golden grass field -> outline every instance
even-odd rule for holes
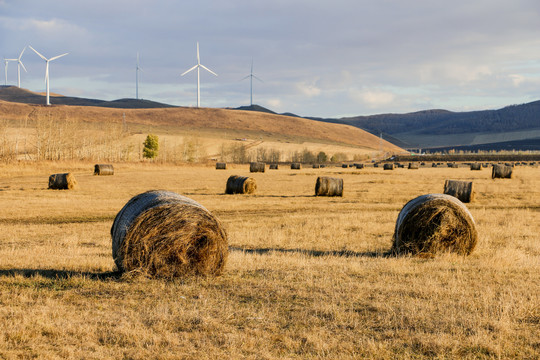
[[[221,172],[210,166],[178,166],[143,163],[115,164],[115,176],[93,176],[93,162],[43,162],[0,165],[0,359],[353,359],[539,359],[540,353],[540,168],[516,167],[513,180],[492,180],[488,169],[473,172],[466,168],[422,168],[418,170],[369,168],[358,170],[336,168],[268,171],[250,175],[247,165],[238,165]],[[154,279],[116,275],[111,252],[110,229],[115,215],[132,196],[151,189],[172,190],[198,201],[221,219],[229,235],[230,254],[224,274],[218,278]],[[421,194],[442,192],[445,179],[474,180],[477,199],[468,206],[478,225],[479,241],[476,249],[468,258],[445,253],[432,259],[388,256],[397,214],[407,201]],[[313,197],[317,175],[343,177],[345,195],[341,198]],[[258,187],[255,195],[224,195],[226,180],[232,174],[255,177]],[[46,190],[50,173],[73,171],[81,188],[73,191]]]

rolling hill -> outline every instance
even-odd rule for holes
[[[36,105],[34,102],[39,99],[44,103],[42,96],[23,89],[5,87],[0,89],[0,113],[3,120],[18,121],[41,117],[57,119],[67,119],[89,123],[126,123],[146,131],[150,130],[166,135],[188,132],[215,139],[247,138],[257,140],[257,144],[251,146],[264,146],[270,143],[277,147],[291,147],[294,143],[296,148],[301,150],[306,144],[323,144],[354,149],[365,153],[374,152],[401,153],[402,149],[360,129],[349,125],[326,123],[303,118],[256,111],[247,111],[231,109],[172,107],[169,106],[133,108],[141,102],[134,99],[105,102],[99,100],[72,98],[58,96],[52,99],[53,106]]]
[[[540,100],[525,104],[508,106],[501,109],[465,112],[453,112],[445,110],[428,110],[404,114],[387,114],[351,117],[336,119],[317,119],[317,120],[351,125],[360,128],[377,135],[382,133],[384,138],[404,148],[418,148],[480,150],[496,150],[505,149],[528,150],[540,150]]]

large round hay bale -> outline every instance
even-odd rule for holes
[[[316,181],[315,190],[315,196],[343,196],[343,179],[339,178],[327,177],[318,177]]]
[[[270,170],[278,170],[279,167],[278,164],[270,164],[269,167]]]
[[[320,168],[320,164],[312,164],[312,168],[315,169],[319,169]]]
[[[300,170],[301,168],[301,164],[299,163],[291,163],[290,168],[296,170]]]
[[[474,200],[474,196],[473,183],[472,181],[446,180],[444,187],[444,194],[450,195],[455,197],[459,199],[462,203],[468,203]]]
[[[364,164],[357,163],[355,164],[354,164],[357,170],[358,169],[362,169],[364,168]]]
[[[397,254],[411,254],[432,255],[442,252],[453,252],[464,255],[470,254],[476,246],[478,236],[474,219],[464,204],[453,196],[441,194],[426,194],[418,197],[408,202],[402,209],[397,218],[393,240],[393,251]]]
[[[386,163],[383,165],[383,169],[386,170],[393,170],[394,168],[394,164],[392,163]]]
[[[255,179],[249,177],[245,177],[236,175],[233,175],[228,178],[225,193],[228,194],[250,194],[254,193],[257,187],[256,184]]]
[[[219,170],[226,170],[227,168],[227,164],[224,162],[217,162],[216,165],[216,169]]]
[[[218,275],[223,271],[228,253],[227,235],[219,220],[210,213],[205,207],[193,200],[172,192],[160,190],[155,190],[140,194],[130,199],[117,215],[111,228],[113,258],[119,270],[127,272],[135,271],[150,276],[170,278],[192,274],[201,275]]]
[[[511,166],[509,166],[498,164],[494,164],[492,168],[492,179],[499,178],[511,178],[513,169]]]
[[[342,164],[341,167],[344,168],[348,168],[348,164]]]
[[[482,164],[480,163],[473,163],[471,164],[470,165],[470,170],[477,171],[482,170]]]
[[[109,164],[96,164],[94,167],[94,175],[101,175],[99,176],[108,175],[114,175],[114,170],[113,165]]]
[[[78,188],[78,183],[75,177],[72,173],[60,173],[58,174],[53,174],[49,176],[48,187],[49,189],[66,190],[70,190]]]
[[[265,163],[263,162],[251,162],[250,165],[250,172],[265,172]]]
[[[412,162],[408,164],[408,169],[419,169],[419,164],[416,162]]]
[[[432,167],[435,168],[438,166],[437,163],[432,163]]]

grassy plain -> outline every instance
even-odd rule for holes
[[[518,167],[512,180],[491,180],[489,170],[434,168],[383,170],[377,167],[358,170],[335,168],[294,170],[284,169],[249,175],[248,165],[237,165],[222,172],[206,166],[174,166],[147,164],[115,164],[115,176],[93,177],[93,163],[75,162],[0,164],[0,358],[79,359],[240,359],[331,359],[346,358],[391,359],[536,359],[540,357],[540,172],[539,168]],[[230,254],[224,275],[216,278],[190,278],[171,281],[120,276],[114,272],[109,231],[115,215],[131,197],[149,189],[165,189],[181,193],[201,203],[221,219],[229,235]],[[422,194],[442,191],[445,179],[474,180],[477,200],[468,206],[477,222],[480,242],[471,256],[440,255],[433,259],[387,256],[398,212],[407,201]],[[319,174],[344,178],[344,198],[314,198],[315,179]],[[226,179],[233,174],[255,177],[258,187],[255,196],[224,195]],[[46,190],[49,173],[74,171],[81,188],[74,191]]]

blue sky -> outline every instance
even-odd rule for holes
[[[435,0],[281,1],[175,1],[103,0],[85,1],[0,0],[0,56],[13,59],[28,44],[49,58],[69,51],[68,55],[51,63],[51,91],[65,95],[96,98],[108,100],[135,97],[135,58],[139,51],[141,67],[139,97],[182,106],[196,106],[196,74],[179,75],[196,64],[196,41],[200,43],[201,63],[216,72],[219,77],[201,71],[201,107],[235,107],[249,104],[249,80],[240,80],[249,74],[253,58],[254,74],[264,81],[254,80],[254,102],[278,112],[291,112],[304,116],[336,117],[385,113],[402,113],[434,108],[461,111],[498,108],[540,99],[540,2],[536,0]],[[44,91],[45,63],[28,48],[22,59],[29,72],[22,75],[22,87],[35,91]],[[9,63],[8,84],[17,84],[16,63]],[[4,83],[3,67],[0,83]]]

